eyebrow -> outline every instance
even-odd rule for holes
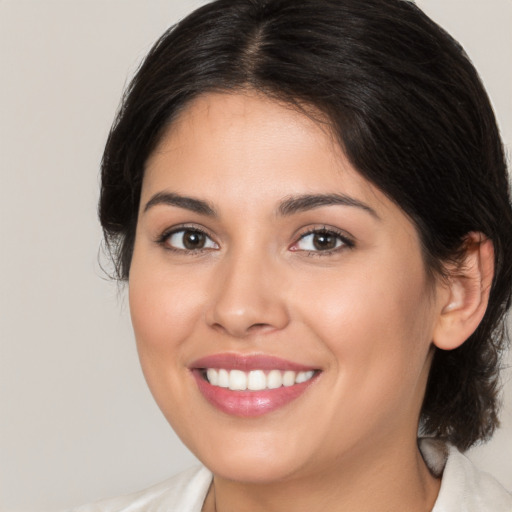
[[[175,193],[159,192],[153,196],[146,204],[143,211],[146,212],[151,208],[157,205],[163,205],[174,206],[192,211],[199,214],[211,217],[216,217],[218,216],[213,206],[206,201],[194,198],[179,195]]]
[[[306,211],[325,206],[339,205],[359,208],[369,213],[375,218],[380,220],[379,216],[375,210],[366,204],[352,197],[341,194],[308,194],[306,195],[292,196],[283,201],[280,205],[278,210],[280,215],[285,216],[291,215],[300,212]]]
[[[298,213],[326,206],[338,205],[356,207],[361,209],[369,213],[377,219],[381,219],[374,209],[362,202],[352,197],[341,194],[306,194],[304,195],[292,196],[282,201],[278,208],[278,213],[282,216],[288,216]],[[199,199],[168,192],[159,192],[153,196],[146,204],[143,211],[146,212],[151,208],[157,205],[164,205],[173,206],[189,210],[199,214],[211,217],[218,217],[216,210],[209,202]]]

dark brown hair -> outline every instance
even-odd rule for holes
[[[422,429],[425,434],[446,437],[462,450],[491,435],[497,424],[499,360],[505,344],[504,315],[510,304],[512,284],[512,212],[504,153],[492,108],[477,73],[459,44],[410,2],[402,0],[218,0],[204,6],[167,31],[154,45],[127,90],[107,142],[102,163],[102,185],[99,212],[106,240],[120,279],[128,278],[145,163],[164,131],[183,108],[194,98],[206,92],[252,89],[297,106],[309,105],[324,115],[353,166],[400,207],[415,223],[421,240],[427,269],[434,275],[442,275],[446,262],[455,260],[469,231],[480,231],[493,241],[495,253],[495,274],[486,315],[474,334],[460,347],[449,352],[436,349],[422,410]]]

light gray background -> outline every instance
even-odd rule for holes
[[[140,371],[128,317],[125,292],[103,279],[97,260],[101,234],[96,219],[99,162],[106,137],[126,81],[155,40],[168,26],[204,2],[191,0],[0,0],[0,340],[0,509],[37,512],[62,509],[99,498],[134,491],[165,478],[195,462],[176,437],[153,402]],[[421,0],[419,4],[463,43],[482,75],[496,109],[506,143],[512,142],[512,2],[508,0]],[[512,489],[512,384],[509,372],[502,428],[491,443],[470,453],[472,458]]]

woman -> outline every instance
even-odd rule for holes
[[[398,0],[219,0],[197,10],[157,41],[128,89],[104,152],[100,217],[120,278],[129,282],[130,308],[143,372],[158,404],[178,435],[205,465],[139,494],[106,502],[93,510],[257,511],[261,510],[394,511],[511,510],[512,497],[492,479],[474,469],[459,451],[491,436],[497,424],[497,374],[505,340],[502,321],[511,297],[512,215],[503,150],[490,103],[474,69],[457,43],[409,2]]]

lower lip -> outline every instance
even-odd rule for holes
[[[275,389],[270,389],[258,391],[233,391],[227,388],[212,385],[204,379],[200,370],[192,370],[200,391],[207,401],[221,411],[230,415],[241,417],[256,417],[268,413],[285,406],[302,395],[315,379],[318,375],[316,374],[308,381],[287,387],[283,386]]]

